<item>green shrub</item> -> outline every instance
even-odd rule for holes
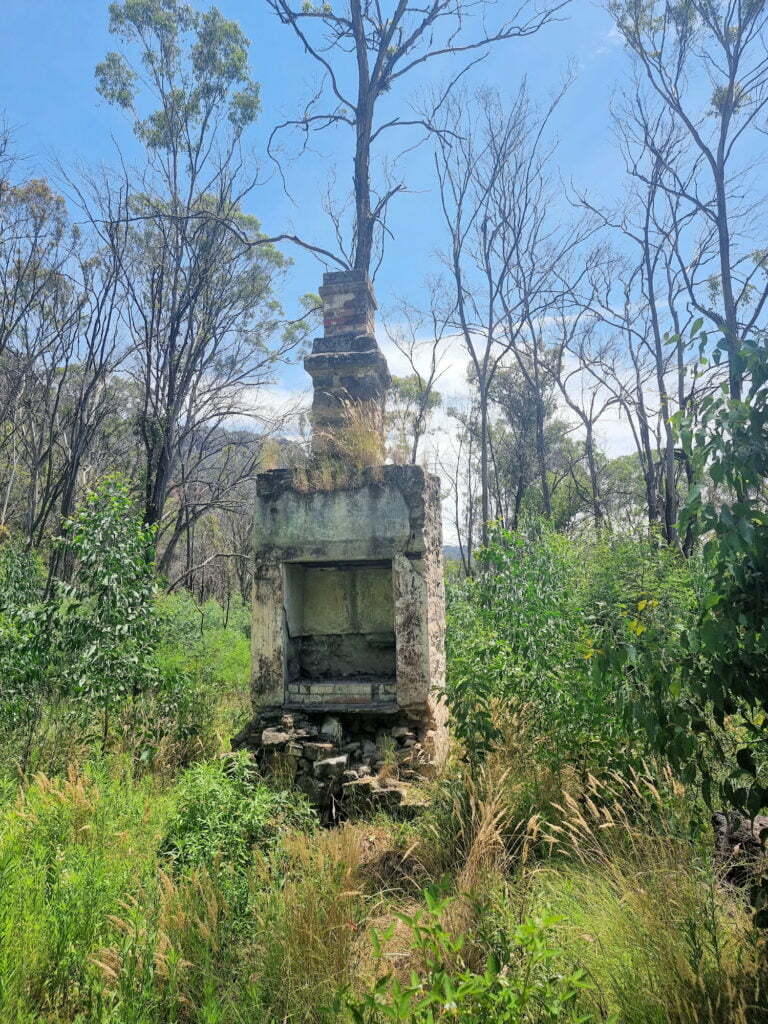
[[[71,696],[103,710],[105,741],[109,717],[126,698],[142,692],[150,683],[151,666],[150,657],[155,644],[154,620],[151,612],[156,587],[153,563],[148,560],[148,552],[152,550],[154,530],[143,527],[125,483],[112,476],[87,496],[83,506],[63,528],[67,545],[77,560],[74,583],[59,587],[57,616],[62,646],[68,661],[65,672]]]
[[[527,704],[554,724],[573,668],[578,662],[579,648],[585,644],[586,623],[576,600],[580,555],[573,543],[532,521],[518,533],[496,530],[487,549],[478,552],[479,575],[450,586],[448,590],[447,693],[454,729],[470,756],[481,755],[498,735],[494,725],[494,705],[509,708]]]
[[[454,729],[471,760],[484,756],[491,745],[501,740],[505,720],[522,713],[528,733],[537,744],[537,761],[556,767],[570,762],[585,770],[614,759],[634,741],[624,728],[613,680],[592,672],[590,665],[595,643],[594,623],[585,588],[595,551],[586,543],[557,535],[546,525],[529,520],[517,534],[496,530],[487,549],[477,554],[480,567],[477,577],[448,587],[448,666],[447,695]]]
[[[81,748],[122,749],[132,754],[137,769],[171,771],[216,752],[220,731],[229,734],[236,726],[234,709],[221,724],[218,705],[225,690],[247,694],[249,671],[248,641],[242,629],[211,629],[200,635],[201,612],[187,593],[157,599],[154,569],[150,556],[153,532],[143,527],[124,482],[109,477],[92,494],[64,529],[64,539],[75,564],[72,584],[56,584],[50,597],[44,599],[40,563],[18,543],[7,542],[0,547],[0,723],[3,760],[25,770],[35,766],[63,770],[69,757],[81,758]],[[204,617],[223,621],[223,612],[210,602]]]
[[[178,590],[169,594],[161,594],[156,597],[155,608],[159,637],[162,644],[188,646],[197,644],[204,631],[204,618],[198,605],[191,594],[185,590]]]
[[[588,986],[582,971],[560,974],[553,967],[561,952],[551,945],[551,932],[559,919],[550,915],[527,920],[515,930],[509,956],[503,959],[491,954],[482,973],[475,972],[463,963],[464,935],[452,936],[442,922],[450,903],[435,890],[426,890],[426,912],[396,915],[409,931],[411,952],[424,964],[421,971],[413,973],[405,984],[392,972],[385,973],[372,990],[360,998],[349,998],[347,1004],[356,1024],[435,1024],[439,1021],[455,1021],[467,1024],[491,1020],[497,1024],[544,1024],[555,1021],[588,1022],[597,1018],[577,1012],[577,999]],[[379,958],[383,957],[382,939],[392,938],[394,927],[382,936],[373,933],[374,949]]]
[[[32,604],[17,604],[18,592],[6,593],[6,613],[0,613],[0,680],[0,764],[5,763],[26,772],[29,766],[47,710],[61,695],[61,669],[65,662],[58,640],[56,605],[37,599],[37,594],[28,593],[25,597],[32,597]]]
[[[39,556],[26,550],[19,539],[11,537],[0,544],[0,680],[0,734],[17,736],[21,765],[26,765],[36,729],[42,716],[45,702],[50,692],[50,675],[46,661],[49,616],[43,602],[44,571]]]
[[[654,679],[674,678],[683,655],[682,635],[693,620],[703,587],[700,564],[659,543],[652,536],[599,538],[591,543],[555,535],[548,526],[528,521],[516,535],[496,530],[487,549],[478,553],[479,572],[476,578],[448,585],[448,698],[454,729],[471,759],[479,757],[501,739],[502,723],[512,715],[521,713],[537,745],[537,761],[555,767],[570,764],[584,771],[637,768],[653,748],[653,728],[658,729],[658,712],[650,695]]]
[[[253,765],[248,755],[243,752],[217,761],[201,763],[190,768],[181,777],[176,788],[177,807],[161,849],[163,855],[180,868],[220,863],[227,871],[243,872],[252,861],[254,850],[265,851],[274,845],[286,828],[311,828],[316,820],[305,799],[297,793],[275,790],[254,779]]]
[[[699,558],[684,558],[681,552],[664,544],[653,534],[632,537],[606,538],[595,545],[586,571],[583,600],[592,632],[591,647],[587,653],[591,670],[591,691],[603,692],[619,727],[635,757],[611,758],[609,750],[604,753],[606,766],[624,769],[629,761],[637,769],[643,757],[658,751],[657,737],[662,721],[655,686],[656,679],[664,679],[670,699],[680,698],[679,667],[685,653],[683,638],[685,631],[694,621],[705,585]]]
[[[172,774],[196,761],[215,755],[219,745],[211,704],[212,691],[200,674],[166,665],[159,659],[152,684],[145,692],[124,704],[114,724],[114,730],[119,736],[121,746],[131,754],[137,770]]]
[[[13,621],[24,608],[40,601],[43,595],[45,576],[43,564],[38,554],[26,549],[19,538],[11,537],[0,543],[0,615]]]

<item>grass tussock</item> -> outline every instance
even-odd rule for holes
[[[605,781],[590,777],[588,790],[579,801],[568,796],[560,807],[559,823],[547,823],[542,834],[552,849],[551,857],[526,874],[527,900],[548,906],[561,917],[557,936],[569,958],[583,966],[594,985],[587,1000],[603,1017],[612,1014],[628,1024],[651,1022],[738,1024],[768,1019],[768,976],[765,939],[753,928],[745,894],[726,886],[713,864],[710,845],[695,832],[697,823],[685,791],[668,769],[622,777],[613,772]]]

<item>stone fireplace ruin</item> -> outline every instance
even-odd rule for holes
[[[360,465],[359,455],[383,457],[384,399],[390,376],[374,335],[375,300],[367,276],[351,270],[323,276],[324,333],[304,361],[314,384],[312,458],[307,467],[268,471],[257,478],[254,526],[254,566],[252,639],[254,722],[235,742],[253,747],[261,759],[280,760],[314,799],[348,790],[394,794],[395,790],[378,776],[387,763],[402,777],[441,756],[444,730],[444,600],[439,481],[417,465]]]

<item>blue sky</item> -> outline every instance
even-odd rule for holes
[[[94,67],[117,42],[108,33],[108,0],[4,0],[0,33],[0,110],[16,130],[16,144],[31,174],[50,174],[56,158],[65,164],[114,162],[116,141],[130,157],[133,141],[126,117],[103,102],[94,89]],[[620,166],[610,132],[609,103],[630,64],[603,7],[585,0],[574,0],[559,23],[550,25],[534,37],[497,44],[474,78],[512,94],[525,74],[532,97],[543,102],[558,85],[568,65],[574,64],[578,74],[557,114],[554,129],[561,142],[557,158],[562,176],[608,200],[619,185]],[[218,7],[241,25],[251,41],[251,61],[254,77],[261,83],[263,112],[248,141],[262,166],[265,183],[254,194],[248,211],[258,216],[267,232],[291,229],[319,244],[332,244],[317,198],[329,168],[334,167],[340,183],[351,177],[350,138],[342,135],[318,141],[318,154],[305,157],[291,172],[296,202],[288,201],[265,156],[266,137],[274,124],[296,112],[318,79],[315,65],[305,57],[289,29],[280,25],[263,0],[219,0]],[[427,145],[408,158],[407,173],[414,192],[397,199],[389,222],[393,232],[377,282],[378,301],[384,309],[399,295],[418,303],[422,279],[436,268],[435,252],[443,245],[443,230],[434,189],[430,151]],[[318,287],[322,268],[311,258],[294,250],[295,264],[288,277],[282,299],[290,312],[298,295]],[[448,69],[436,66],[418,79],[404,80],[391,102],[404,103],[413,98],[416,90],[440,81]],[[303,371],[297,365],[283,376],[287,387],[305,386]]]
[[[0,110],[17,130],[17,146],[37,174],[50,172],[53,155],[64,161],[107,162],[114,160],[114,139],[130,151],[130,127],[122,114],[106,105],[95,92],[93,67],[116,42],[107,32],[108,4],[105,0],[3,0],[0,41]],[[627,58],[612,31],[610,20],[600,5],[578,0],[565,11],[563,23],[549,26],[533,37],[499,45],[475,77],[512,93],[523,74],[528,76],[531,95],[544,99],[558,83],[569,61],[576,61],[578,76],[557,116],[556,129],[561,141],[559,161],[564,176],[603,191],[606,182],[616,179],[619,169],[610,135],[608,109],[611,94],[627,68]],[[262,85],[263,112],[250,140],[267,176],[271,171],[263,153],[267,131],[281,118],[295,111],[315,80],[315,68],[302,53],[290,31],[278,23],[263,0],[219,0],[218,8],[240,23],[250,39],[253,74]],[[432,252],[442,244],[441,225],[432,189],[430,153],[427,146],[410,159],[409,176],[417,192],[399,199],[391,220],[394,233],[377,283],[384,304],[394,294],[417,295],[420,278],[430,269]],[[314,199],[326,169],[335,162],[339,179],[352,173],[348,148],[331,151],[330,140],[319,146],[322,154],[305,158],[293,178],[309,184],[297,196],[298,206],[287,201],[273,176],[253,197],[252,206],[266,230],[278,230],[287,222],[322,241],[330,241]],[[319,269],[313,262],[300,257],[289,287],[299,292],[316,287]],[[394,99],[408,101],[414,95],[408,78]],[[445,70],[439,67],[413,85],[439,80]]]

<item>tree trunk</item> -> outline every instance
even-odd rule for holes
[[[588,417],[585,422],[586,430],[585,449],[593,498],[593,514],[596,530],[600,530],[604,522],[604,514],[602,506],[595,453],[593,423]]]
[[[730,234],[728,224],[727,201],[723,167],[718,167],[715,176],[718,241],[721,283],[723,296],[724,330],[725,340],[728,356],[729,390],[731,398],[741,401],[742,393],[742,371],[739,350],[740,344],[736,304],[733,292]]]
[[[145,490],[145,500],[144,521],[147,526],[155,526],[162,520],[173,464],[172,440],[166,430],[157,450],[148,452],[147,480]]]
[[[370,78],[365,27],[360,0],[351,0],[351,16],[358,72],[357,107],[355,113],[356,144],[354,162],[354,187],[356,218],[356,230],[354,268],[369,273],[372,256],[374,223],[372,218],[370,184],[370,153],[373,118],[373,88]]]
[[[536,394],[536,441],[537,457],[542,495],[543,511],[546,518],[551,520],[552,516],[551,495],[547,473],[546,456],[545,421],[546,410],[540,392]]]
[[[511,529],[515,532],[518,528],[520,511],[525,489],[524,478],[522,473],[519,478],[515,494],[514,508]]]
[[[489,470],[488,447],[488,402],[487,383],[484,379],[479,385],[480,409],[481,457],[481,541],[483,547],[487,546],[488,540],[489,504]]]

